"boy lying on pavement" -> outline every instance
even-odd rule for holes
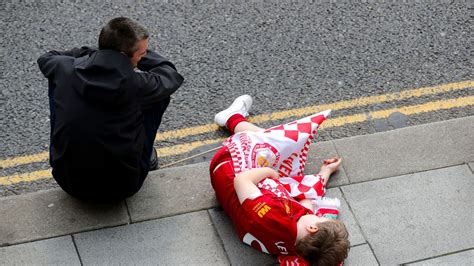
[[[239,238],[245,243],[265,253],[277,255],[281,265],[339,265],[347,257],[349,246],[348,233],[343,223],[336,220],[340,204],[339,200],[323,198],[330,175],[336,171],[341,163],[341,158],[332,158],[324,161],[319,174],[304,176],[303,171],[309,146],[319,126],[329,114],[329,110],[290,123],[265,130],[249,122],[245,119],[252,104],[252,99],[248,94],[237,98],[230,107],[218,113],[215,117],[215,122],[221,126],[225,126],[234,134],[225,141],[222,148],[215,155],[210,165],[211,181],[217,198],[225,212],[229,215],[237,231]]]

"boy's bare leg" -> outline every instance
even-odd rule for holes
[[[264,129],[257,126],[249,122],[245,121],[244,121],[237,124],[234,129],[234,133],[242,132],[243,131],[247,131],[256,132],[263,131]]]

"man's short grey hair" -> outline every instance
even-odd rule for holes
[[[149,32],[142,26],[133,20],[125,17],[119,17],[111,20],[103,27],[100,33],[99,38],[99,49],[110,49],[123,52],[130,57],[138,50],[137,42],[141,40],[149,38]]]

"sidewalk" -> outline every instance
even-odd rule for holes
[[[406,263],[416,265],[473,265],[474,259],[474,116],[367,135],[314,143],[311,148],[305,173],[316,173],[323,158],[338,155],[344,158],[342,169],[330,179],[328,195],[342,200],[341,219],[349,229],[351,249],[345,265],[390,265]],[[49,265],[53,264],[72,265],[157,265],[256,265],[275,264],[275,259],[240,243],[229,220],[218,206],[209,181],[208,162],[160,170],[151,173],[140,192],[124,202],[91,206],[77,201],[58,189],[4,198],[0,198],[0,265]]]

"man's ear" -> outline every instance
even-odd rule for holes
[[[307,224],[306,229],[309,233],[313,234],[319,231],[319,228],[315,225],[308,225]]]

